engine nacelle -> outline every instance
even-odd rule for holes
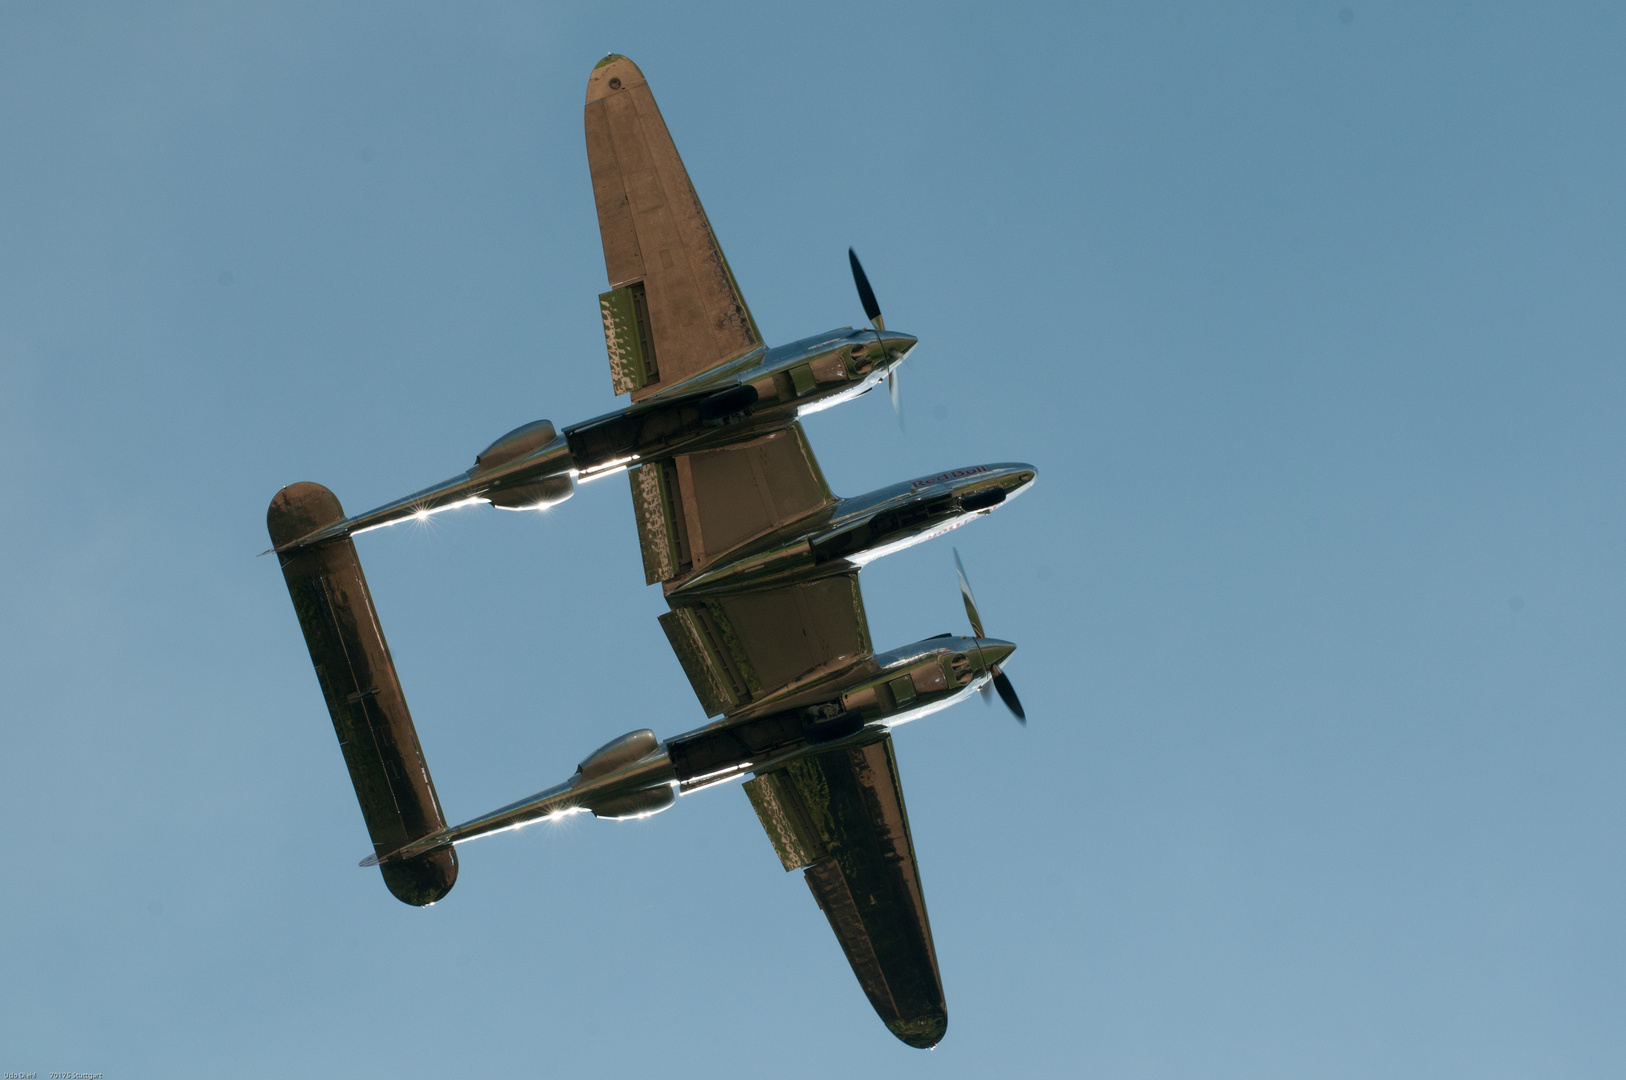
[[[837,703],[829,703],[800,709],[803,736],[811,743],[820,743],[832,741],[854,734],[865,726],[865,719],[858,710],[846,711]]]
[[[699,407],[700,418],[704,421],[711,422],[724,419],[730,416],[744,412],[759,400],[759,392],[753,384],[746,384],[713,394],[701,400]]]

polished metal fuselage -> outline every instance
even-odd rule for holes
[[[1027,490],[1036,478],[1036,467],[1023,463],[997,463],[953,469],[878,489],[864,495],[841,499],[831,506],[722,555],[695,574],[667,585],[669,600],[770,587],[847,571],[953,530]]]

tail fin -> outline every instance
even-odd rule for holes
[[[352,540],[346,538],[279,554],[279,560],[376,853],[383,855],[445,828],[446,824]],[[342,507],[331,491],[311,482],[284,487],[273,499],[266,518],[271,539],[276,547],[344,518]],[[437,902],[454,887],[458,869],[455,851],[449,847],[380,867],[386,886],[402,902],[422,906]]]

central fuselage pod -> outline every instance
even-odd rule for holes
[[[753,589],[847,571],[952,530],[981,515],[987,514],[1028,489],[1036,479],[1036,467],[1023,463],[999,463],[954,469],[882,488],[865,495],[843,499],[828,508],[726,554],[696,574],[668,589],[669,599]]]

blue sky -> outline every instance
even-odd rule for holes
[[[144,1076],[717,1075],[1236,1077],[1605,1077],[1626,1056],[1624,512],[1626,18],[1614,5],[1320,4],[1162,5],[0,5],[0,785],[8,858],[0,914],[0,1069]],[[891,326],[922,338],[905,374],[906,432],[877,394],[807,422],[828,478],[845,495],[964,463],[1031,460],[1041,480],[1013,506],[956,534],[991,633],[1011,639],[1028,728],[974,702],[900,731],[897,750],[949,1003],[949,1036],[929,1055],[903,1047],[877,1022],[798,875],[783,874],[742,793],[715,789],[636,825],[580,819],[467,847],[456,891],[426,912],[400,905],[358,861],[369,845],[281,578],[265,549],[264,507],[282,484],[316,479],[358,511],[462,470],[495,435],[544,415],[564,425],[614,408],[595,303],[605,281],[581,130],[586,74],[612,49],[642,65],[761,328],[776,343],[861,320],[844,249],[859,249]],[[358,545],[443,803],[458,821],[559,781],[590,749],[633,727],[680,732],[704,720],[658,627],[659,591],[643,587],[626,483],[606,479],[545,516],[470,510],[361,538]],[[963,628],[947,540],[882,560],[863,575],[877,645]]]

